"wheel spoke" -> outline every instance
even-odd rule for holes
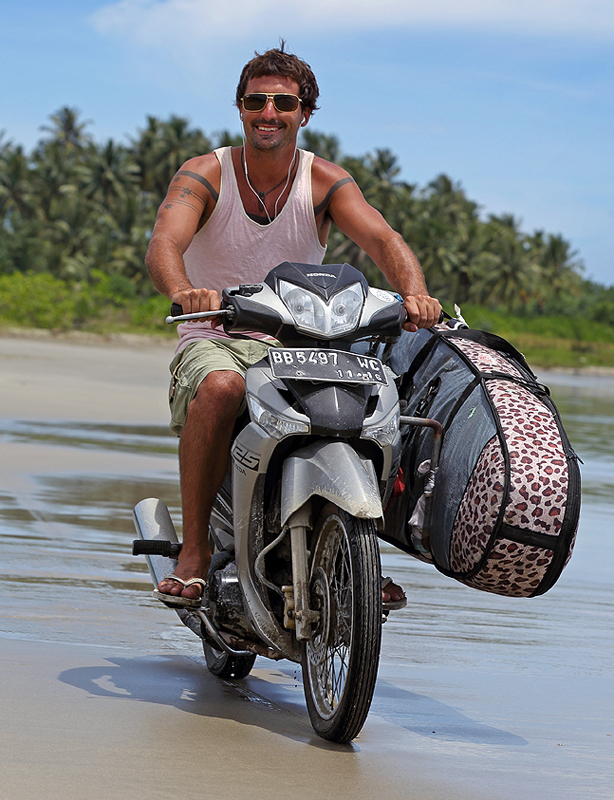
[[[342,526],[337,519],[322,556],[322,566],[328,574],[332,624],[327,641],[314,641],[314,649],[320,657],[310,660],[320,663],[315,672],[323,690],[322,695],[329,712],[333,712],[340,700],[345,686],[348,667],[348,658],[352,627],[352,597],[351,566],[349,562],[349,546]]]
[[[375,683],[381,633],[381,611],[378,607],[379,589],[372,579],[380,574],[378,550],[374,524],[370,521],[357,521],[330,505],[322,514],[318,528],[314,533],[310,588],[312,607],[320,613],[320,619],[312,640],[306,643],[304,665],[305,689],[311,720],[319,734],[335,741],[348,741],[358,733],[368,712]]]

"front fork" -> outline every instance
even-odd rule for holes
[[[309,552],[307,548],[307,532],[311,527],[311,504],[308,502],[292,514],[287,524],[290,530],[293,585],[283,587],[285,599],[284,608],[284,620],[286,627],[294,628],[298,642],[311,639],[313,635],[313,625],[319,621],[319,612],[310,609],[309,572]]]

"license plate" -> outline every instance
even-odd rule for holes
[[[283,348],[271,347],[267,353],[273,375],[277,378],[300,380],[387,385],[388,381],[382,363],[379,359],[336,350]]]

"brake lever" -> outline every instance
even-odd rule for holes
[[[173,314],[173,313],[165,318],[165,322],[168,324],[172,324],[178,322],[194,320],[205,319],[214,317],[225,316],[231,319],[236,315],[234,309],[229,308],[227,309],[219,309],[214,311],[194,312],[196,313],[185,314],[181,313],[177,315]],[[181,309],[181,307],[176,304],[172,304],[171,313],[175,309]]]

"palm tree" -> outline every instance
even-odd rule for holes
[[[112,140],[108,140],[105,146],[101,148],[93,147],[89,148],[85,162],[86,170],[81,190],[86,198],[95,200],[108,208],[112,207],[115,202],[125,199],[126,193],[138,192],[139,167],[133,160],[129,151]]]
[[[155,191],[155,179],[154,175],[155,161],[153,154],[156,143],[161,136],[162,122],[159,118],[149,115],[148,114],[146,127],[138,132],[138,138],[131,141],[131,154],[133,159],[139,170],[141,190],[147,193],[151,193]]]
[[[484,240],[484,251],[491,256],[482,258],[482,273],[475,282],[472,299],[490,305],[500,305],[515,312],[526,312],[536,299],[540,284],[540,265],[536,255],[521,234],[519,228],[519,222],[511,215],[503,215],[499,217],[491,215],[483,230]]]
[[[77,109],[65,106],[52,115],[38,146],[29,154],[0,135],[0,272],[45,271],[72,283],[85,281],[98,285],[102,274],[112,277],[116,286],[133,287],[144,297],[152,291],[142,262],[156,212],[175,171],[188,159],[211,150],[211,141],[183,117],[171,116],[167,121],[149,115],[145,127],[127,147],[110,140],[99,146],[90,137]],[[614,301],[580,278],[582,267],[568,242],[559,234],[523,233],[518,219],[509,214],[481,220],[478,204],[468,199],[461,185],[442,174],[421,190],[401,179],[400,165],[391,150],[379,149],[360,157],[343,156],[337,137],[305,130],[301,144],[323,157],[341,164],[354,177],[365,196],[414,249],[422,263],[430,291],[444,300],[481,302],[531,313],[543,312],[552,307],[581,308],[590,316],[596,303],[602,303],[601,315],[610,318]],[[365,253],[333,226],[326,261],[348,261],[364,271],[370,283],[384,285],[384,277]],[[214,135],[218,145],[239,146],[241,138],[226,131]]]
[[[26,215],[30,213],[33,199],[31,194],[30,175],[30,164],[21,146],[13,147],[9,143],[5,143],[0,151],[0,218],[17,214]]]
[[[388,149],[377,149],[375,153],[362,157],[346,157],[341,160],[341,164],[353,177],[369,203],[382,213],[392,227],[400,231],[413,205],[413,195],[414,187],[396,179],[401,171],[396,157]],[[369,256],[356,244],[335,228],[331,233],[326,261],[332,263],[344,260],[361,270],[372,285],[381,286],[386,285],[385,278]],[[325,137],[312,135],[311,144],[315,147],[326,146],[333,155],[339,143],[331,136],[327,142]]]
[[[43,140],[42,145],[50,145],[64,148],[71,157],[75,157],[77,153],[91,142],[91,137],[84,131],[91,121],[79,121],[80,110],[66,106],[60,109],[50,116],[51,125],[41,126],[41,130],[51,133],[51,139]]]
[[[412,246],[421,262],[430,291],[445,301],[465,302],[469,296],[473,279],[474,263],[480,248],[479,234],[480,226],[477,204],[467,198],[461,186],[442,174],[416,195],[412,195],[412,206],[404,216],[400,230],[404,238]]]
[[[548,299],[557,301],[570,296],[578,296],[581,291],[583,264],[577,260],[577,253],[571,250],[571,245],[559,234],[545,234],[540,230],[527,239],[533,248],[537,250],[543,275],[543,283],[547,288]]]
[[[188,119],[172,115],[168,121],[162,122],[154,117],[148,117],[148,126],[144,131],[140,131],[140,137],[133,144],[134,157],[141,171],[143,189],[151,194],[156,207],[162,202],[172,178],[178,169],[189,159],[207,152],[211,151],[211,141],[198,129],[190,129]]]
[[[300,146],[305,149],[326,160],[338,163],[341,158],[341,151],[339,141],[337,137],[310,130],[304,129],[302,132]]]

